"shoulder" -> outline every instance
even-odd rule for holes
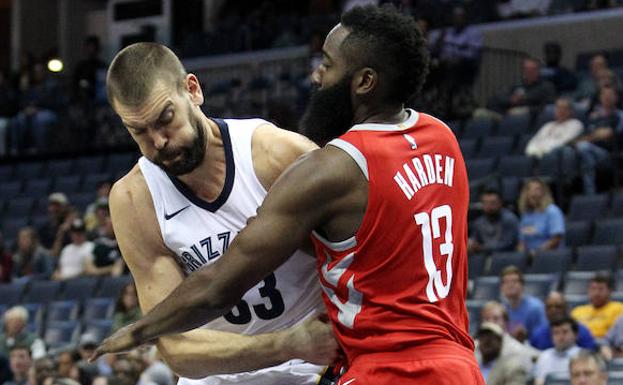
[[[544,308],[544,306],[543,302],[539,299],[531,295],[527,295],[523,298],[525,298],[525,302],[528,306],[532,308],[539,309]]]
[[[547,214],[552,215],[561,216],[563,215],[562,211],[558,206],[553,203],[549,205],[548,205],[545,211]]]
[[[503,208],[502,211],[502,219],[505,221],[516,223],[518,220],[517,216],[511,211],[509,209]]]
[[[144,177],[137,163],[130,172],[113,184],[109,197],[109,203],[111,210],[117,211],[121,209],[139,208],[143,206],[140,203],[145,201],[145,198],[150,196],[148,188]]]

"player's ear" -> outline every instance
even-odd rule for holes
[[[192,103],[198,106],[203,104],[204,98],[200,84],[198,78],[193,74],[187,74],[184,80],[184,88],[188,93],[190,97]]]
[[[355,94],[359,96],[370,94],[377,85],[378,79],[378,73],[373,68],[366,67],[357,71],[353,77],[354,89]]]

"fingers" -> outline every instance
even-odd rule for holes
[[[95,362],[98,358],[105,354],[105,353],[101,345],[100,346],[99,345],[88,359],[88,362],[91,363]]]

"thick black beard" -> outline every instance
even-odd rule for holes
[[[178,161],[165,166],[164,162],[167,158],[176,156],[177,150],[173,154],[165,152],[159,152],[154,159],[153,162],[170,175],[177,176],[188,174],[198,167],[202,162],[205,156],[206,148],[206,135],[204,125],[189,112],[189,120],[195,132],[195,136],[191,145],[181,149],[182,155]]]
[[[345,75],[338,83],[325,89],[317,89],[313,91],[306,109],[299,124],[299,131],[317,144],[322,146],[331,140],[341,135],[351,128],[354,118],[354,112],[350,92],[350,86],[353,75]]]

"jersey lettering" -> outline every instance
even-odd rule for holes
[[[361,311],[363,295],[354,287],[354,281],[355,277],[353,273],[346,283],[348,296],[343,302],[338,296],[332,287],[327,286],[321,281],[323,289],[331,301],[338,309],[338,320],[345,326],[351,329],[354,327],[354,322],[357,315]],[[332,268],[328,270],[328,265],[332,258],[326,253],[326,260],[322,267],[322,276],[326,282],[335,288],[337,288],[340,281],[343,277],[347,276],[348,268],[353,261],[354,253],[350,253],[342,259]]]

